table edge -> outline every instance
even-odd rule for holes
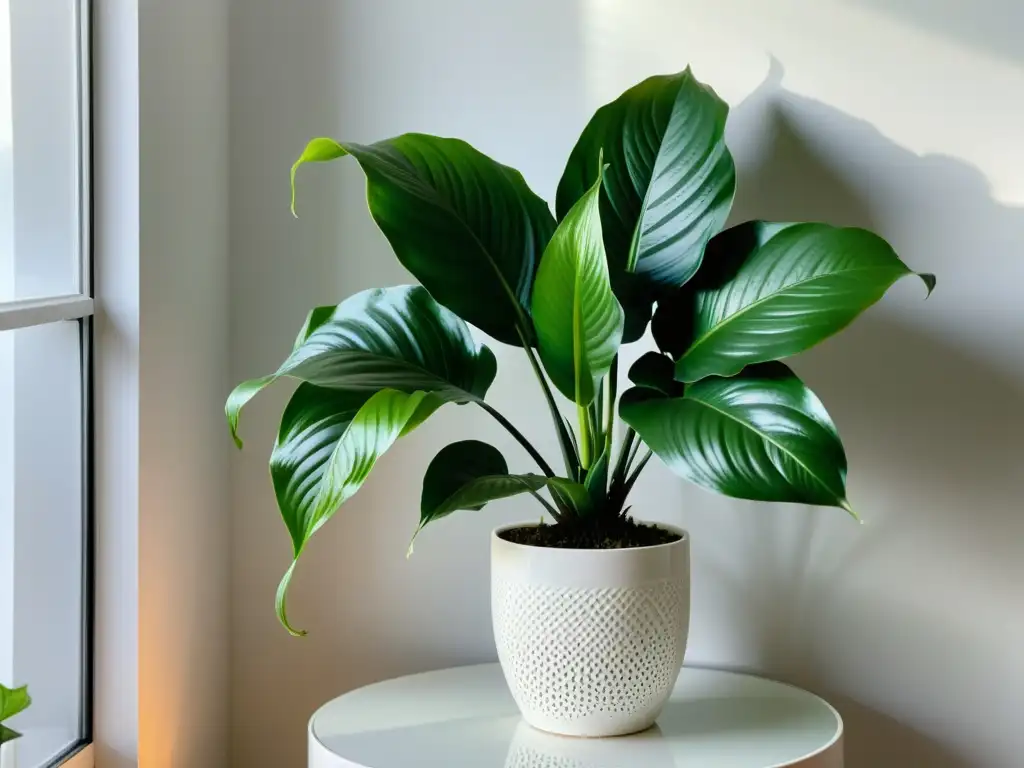
[[[827,700],[815,693],[793,684],[775,679],[746,669],[697,664],[684,664],[683,669],[691,669],[723,673],[757,679],[794,690],[800,693],[815,698],[831,712],[837,723],[836,732],[830,741],[818,749],[798,758],[798,762],[766,767],[768,768],[788,768],[793,765],[797,768],[809,761],[826,755],[842,743],[845,732],[845,723],[839,711]],[[343,757],[330,752],[329,747],[318,737],[314,726],[318,715],[336,700],[360,690],[382,683],[400,679],[418,677],[456,669],[462,670],[475,668],[500,666],[496,661],[444,667],[378,680],[358,687],[334,697],[320,705],[311,715],[307,724],[308,745],[314,743],[326,753],[338,758],[343,766],[352,766],[352,768],[370,768],[352,762]]]

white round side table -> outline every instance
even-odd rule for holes
[[[784,768],[843,768],[841,716],[819,697],[793,687],[744,674],[684,667],[668,705],[654,727],[637,735],[605,739],[584,739],[556,736],[535,730],[521,720],[498,665],[492,664],[449,669],[399,678],[371,685],[341,696],[320,708],[309,721],[309,768]]]

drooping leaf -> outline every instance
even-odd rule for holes
[[[480,441],[467,440],[454,443],[441,450],[430,463],[424,478],[421,499],[421,518],[414,537],[428,524],[459,510],[481,510],[488,502],[525,493],[538,491],[546,486],[561,493],[571,502],[587,501],[583,487],[562,478],[549,478],[534,474],[509,474],[505,459],[496,448]]]
[[[352,154],[366,175],[369,210],[402,264],[446,307],[498,340],[518,346],[534,338],[529,313],[531,291],[539,259],[556,225],[547,204],[530,190],[520,173],[489,158],[461,140],[412,133],[366,145],[321,138],[311,141],[292,169],[293,210],[295,173],[304,163],[328,161]]]
[[[584,407],[593,400],[601,380],[608,372],[621,343],[624,318],[622,309],[612,292],[601,234],[601,224],[598,206],[601,180],[599,175],[597,180],[560,223],[544,253],[534,286],[533,313],[541,359],[552,381],[562,394]]]
[[[416,427],[445,401],[436,394],[421,391],[408,393],[388,388],[375,392],[326,388],[304,383],[297,388],[283,414],[277,441],[270,460],[270,471],[279,508],[292,539],[294,560],[278,589],[277,608],[279,620],[291,634],[305,634],[292,628],[287,619],[286,593],[295,566],[307,542],[344,502],[360,489],[379,457],[400,437]]]
[[[28,708],[31,704],[31,698],[29,694],[27,686],[12,689],[0,684],[0,723],[18,714]]]
[[[616,293],[627,311],[627,342],[640,338],[653,301],[662,291],[684,284],[698,269],[706,242],[723,227],[732,204],[735,186],[735,168],[724,137],[728,107],[711,88],[698,82],[689,69],[681,73],[648,78],[596,112],[573,149],[558,188],[555,208],[561,220],[597,179],[598,157],[603,152],[608,169],[601,201],[604,237]],[[620,280],[621,273],[635,273],[640,279],[639,286]]]
[[[430,392],[444,402],[467,402],[482,399],[497,372],[493,352],[473,339],[466,324],[452,312],[441,306],[421,286],[401,286],[367,291],[355,295],[333,308],[325,306],[311,311],[289,357],[273,375],[241,383],[228,398],[225,412],[236,444],[242,446],[236,430],[241,409],[257,393],[277,378],[286,375],[323,387],[361,393],[366,397],[386,387],[404,392]]]
[[[620,404],[620,415],[673,472],[696,484],[731,497],[764,501],[791,502],[842,507],[853,514],[845,492],[847,461],[835,427],[818,398],[784,365],[778,362],[752,366],[732,378],[711,377],[687,386],[682,397],[667,397],[649,388],[634,388],[625,393]]]
[[[653,325],[659,345],[673,353],[685,347],[676,364],[676,379],[693,382],[712,375],[732,376],[750,364],[778,359],[802,352],[848,325],[864,310],[879,300],[896,280],[913,273],[882,238],[863,229],[835,227],[823,224],[777,224],[754,221],[739,225],[716,237],[708,247],[705,264],[696,280],[658,308]],[[934,286],[934,276],[920,275],[930,291]]]

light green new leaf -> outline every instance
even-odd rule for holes
[[[431,462],[424,477],[421,501],[421,518],[414,537],[428,524],[459,510],[481,510],[488,502],[529,492],[533,494],[546,486],[562,494],[569,504],[587,505],[586,491],[582,486],[562,478],[550,478],[534,474],[509,475],[506,460],[496,448],[480,441],[467,440],[454,443],[441,450]]]
[[[387,388],[376,392],[327,389],[306,383],[297,388],[283,414],[277,441],[270,460],[270,471],[279,508],[292,539],[294,560],[281,582],[277,597],[278,619],[294,635],[305,634],[289,625],[286,609],[286,594],[295,566],[307,542],[347,499],[356,493],[366,480],[376,461],[398,438],[412,430],[442,404],[443,400],[434,393],[420,392],[407,393]]]
[[[607,374],[621,343],[624,320],[623,311],[611,289],[601,230],[601,223],[598,205],[601,181],[600,176],[591,188],[568,213],[559,225],[543,255],[535,284],[532,305],[541,359],[553,383],[565,396],[585,407],[593,400],[601,379]]]
[[[674,334],[685,336],[689,343],[676,365],[676,378],[690,383],[711,375],[732,376],[748,365],[798,354],[844,328],[868,307],[877,302],[897,279],[913,274],[884,239],[864,229],[835,227],[824,224],[773,224],[754,221],[734,227],[715,238],[709,246],[704,265],[689,296],[685,287],[673,300],[687,303],[682,313],[673,313],[671,304],[657,311],[678,314]],[[656,315],[654,327],[662,337],[671,335]],[[936,282],[933,275],[920,275],[930,292]]]
[[[293,211],[295,172],[304,163],[328,161],[352,154],[366,175],[369,210],[402,264],[445,306],[498,340],[518,346],[534,338],[529,313],[531,291],[539,258],[556,224],[547,204],[530,190],[520,173],[491,159],[461,140],[412,133],[366,145],[321,138],[312,140],[292,169]]]
[[[0,723],[20,713],[30,706],[31,700],[27,686],[12,689],[0,684]],[[12,741],[21,735],[17,732],[0,724],[0,745],[8,741]]]
[[[601,204],[604,237],[616,292],[631,319],[629,342],[642,335],[654,296],[688,281],[698,269],[706,243],[726,224],[735,189],[735,166],[725,143],[725,126],[729,106],[688,70],[681,73],[648,78],[597,111],[573,149],[557,190],[556,209],[560,220],[596,181],[600,153],[608,164]],[[623,273],[637,273],[641,287],[620,279]]]
[[[687,386],[682,397],[667,397],[649,388],[634,388],[625,393],[620,403],[620,415],[673,472],[696,484],[731,497],[764,501],[791,502],[842,507],[853,514],[845,493],[847,460],[835,426],[817,397],[784,365],[778,362],[752,366],[733,378],[710,377]]]
[[[362,393],[366,397],[386,387],[408,393],[425,391],[446,402],[468,402],[482,399],[497,373],[494,353],[474,340],[467,325],[453,313],[440,305],[421,286],[399,286],[358,293],[335,307],[320,307],[309,314],[290,356],[274,374],[240,384],[229,396],[226,407],[227,419],[237,445],[242,446],[236,431],[241,408],[257,393],[280,376],[288,376],[323,387]]]

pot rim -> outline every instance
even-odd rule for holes
[[[501,537],[500,534],[508,530],[520,528],[539,527],[540,523],[531,521],[502,525],[492,530],[491,539],[499,541],[504,545],[548,552],[611,554],[629,552],[645,552],[654,551],[660,548],[668,548],[684,544],[689,544],[690,538],[688,531],[675,525],[659,522],[652,523],[656,526],[677,534],[681,537],[675,541],[651,545],[603,549],[559,547],[547,547],[510,541]]]

